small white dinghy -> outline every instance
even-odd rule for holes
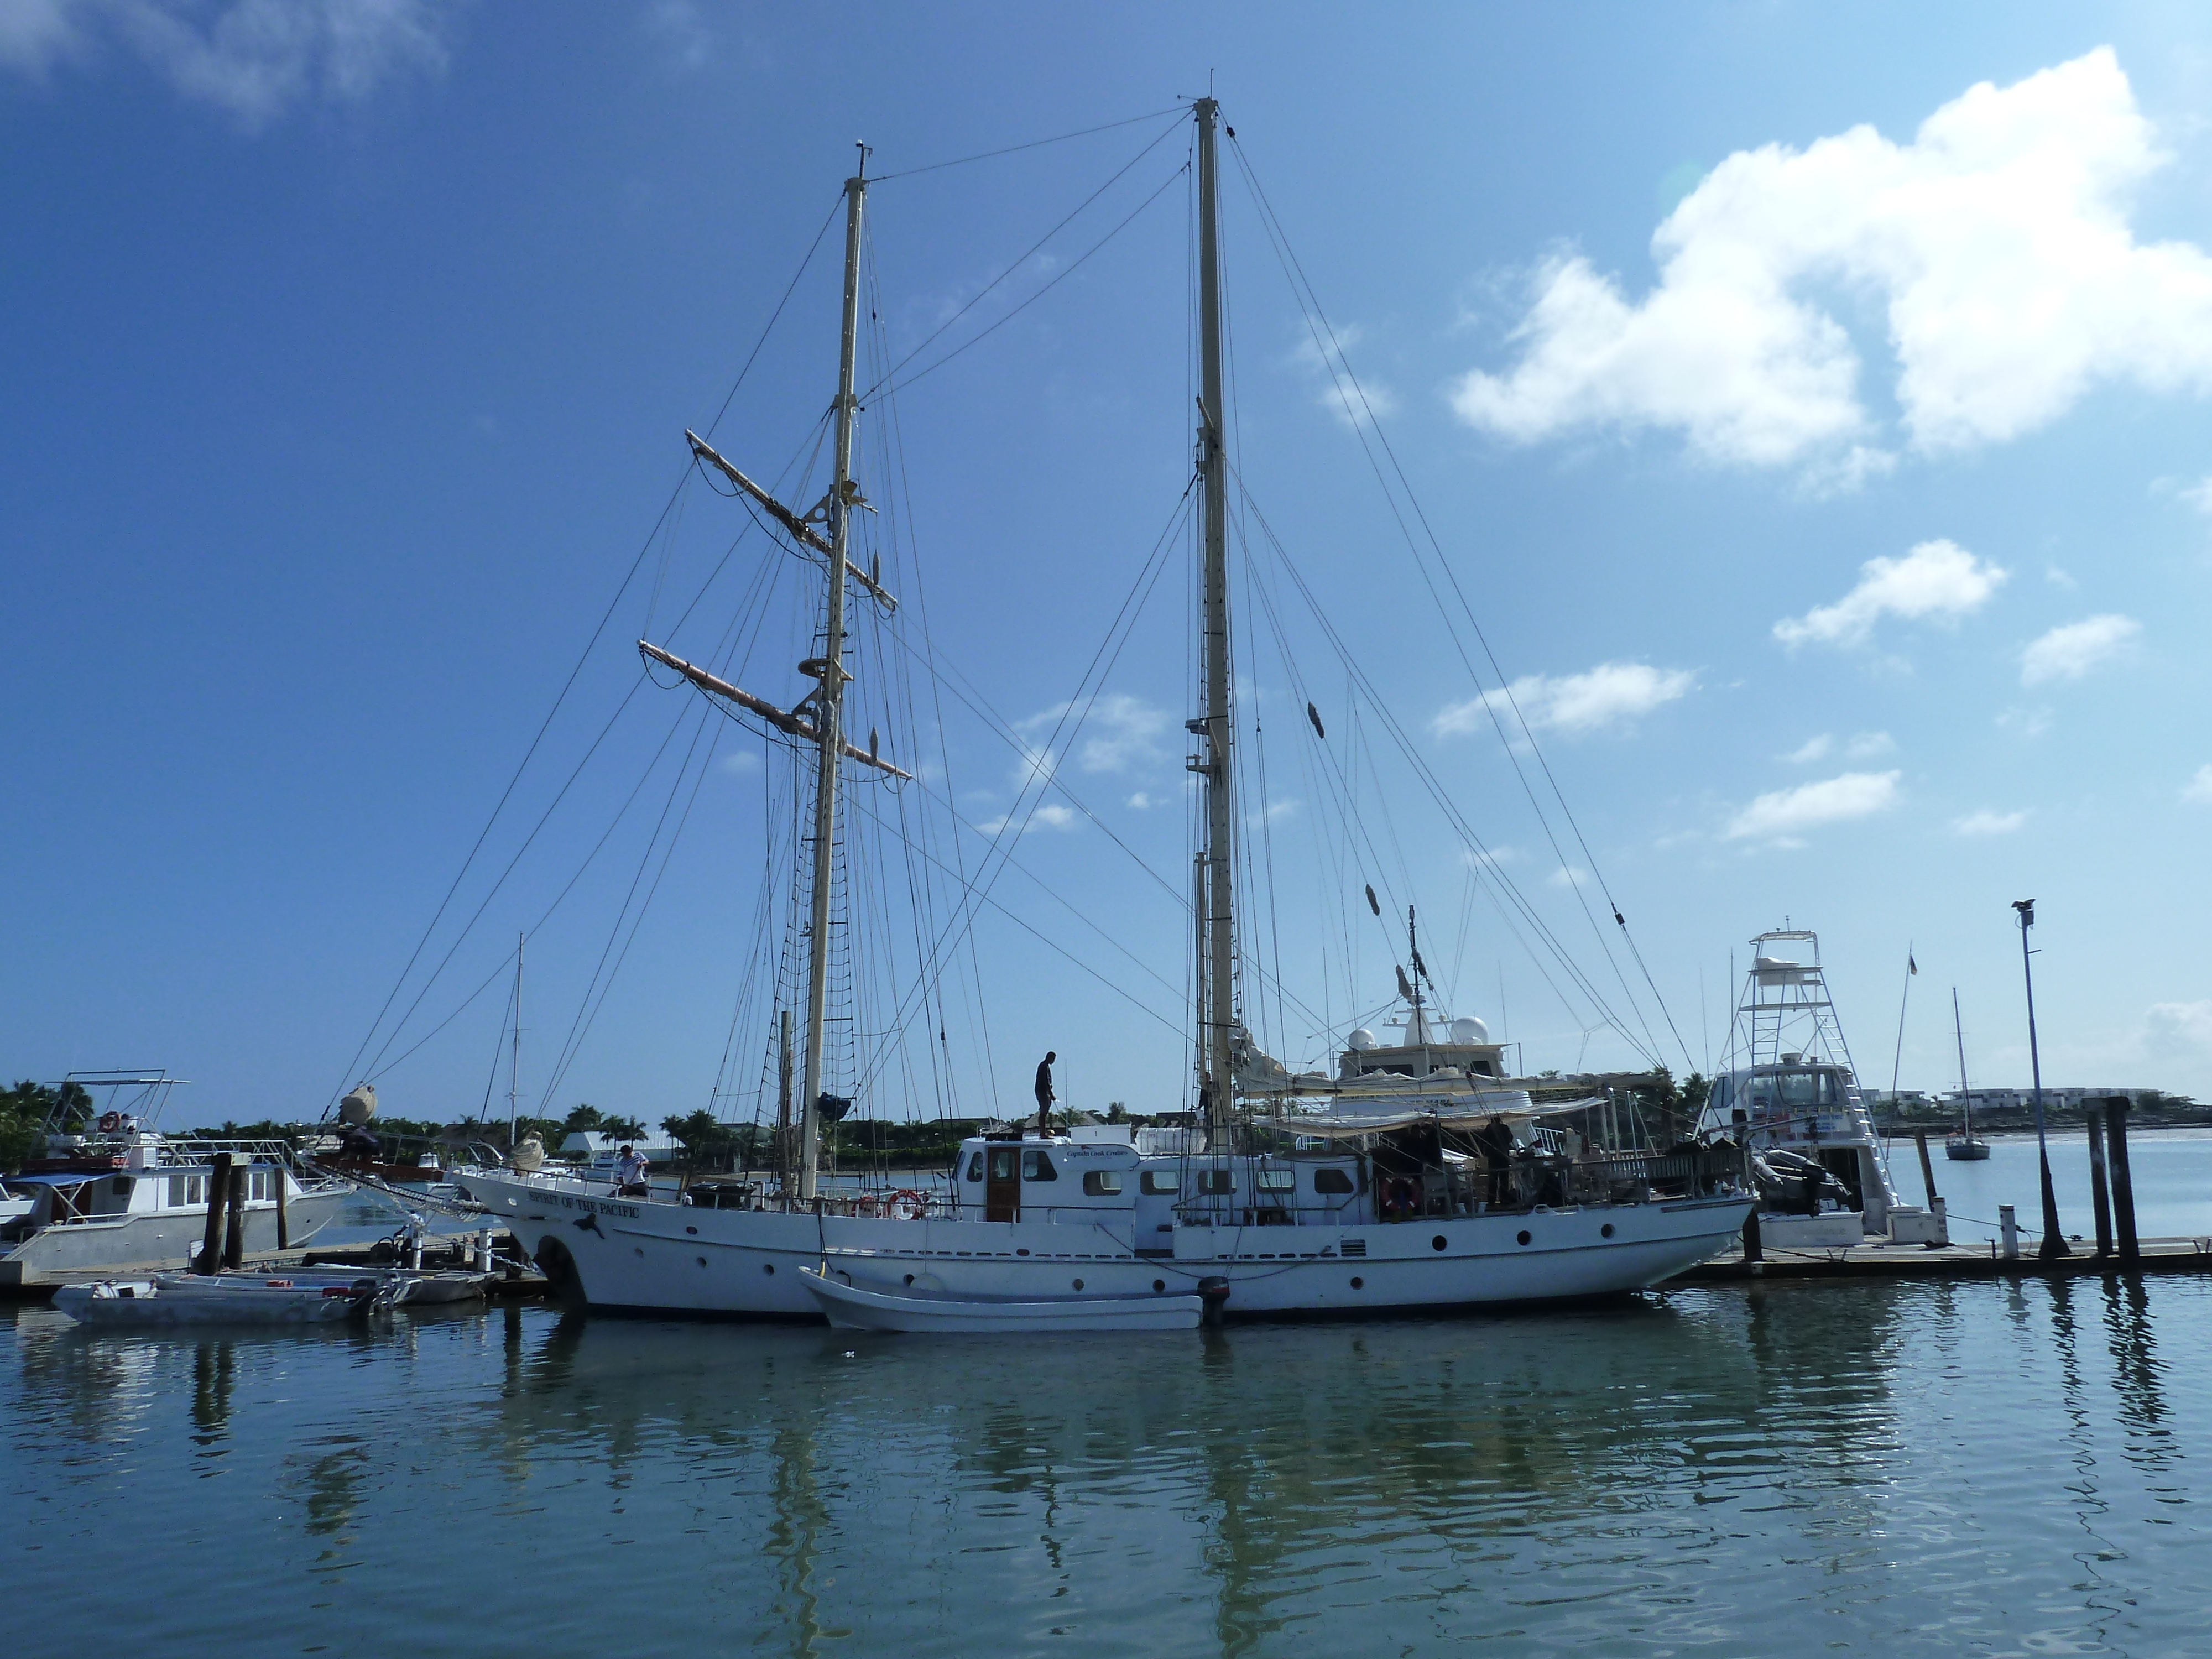
[[[912,1333],[962,1333],[1127,1332],[1192,1329],[1202,1322],[1206,1298],[1200,1294],[1158,1294],[1144,1297],[1071,1297],[1045,1300],[997,1299],[951,1297],[942,1292],[857,1286],[811,1269],[799,1268],[799,1277],[834,1327]]]
[[[100,1281],[57,1287],[53,1306],[81,1323],[120,1328],[188,1324],[278,1324],[337,1322],[366,1313],[380,1291],[376,1280],[367,1279],[340,1284],[300,1282],[281,1276],[161,1274],[149,1279]]]

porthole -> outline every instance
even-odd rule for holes
[[[775,1263],[763,1263],[763,1273],[772,1276],[775,1272]]]
[[[1030,1254],[1027,1248],[1017,1249],[1015,1255],[1021,1257],[1026,1257]]]
[[[686,1226],[686,1231],[688,1235],[696,1236],[698,1229],[695,1226]]]
[[[903,1283],[909,1287],[915,1283],[915,1275],[910,1273],[904,1275]]]
[[[1532,1241],[1532,1235],[1528,1231],[1523,1230],[1517,1234],[1517,1243],[1522,1246],[1528,1246]]]
[[[695,1258],[697,1265],[704,1269],[708,1265],[707,1259],[703,1256]]]
[[[1073,1290],[1079,1291],[1083,1291],[1085,1287],[1085,1280],[1078,1277],[1072,1281]]]
[[[634,1247],[634,1254],[641,1258],[645,1254],[641,1247]]]
[[[1438,1235],[1433,1237],[1431,1242],[1433,1249],[1441,1252],[1447,1248],[1447,1239],[1445,1236]]]
[[[1357,1291],[1364,1288],[1364,1278],[1358,1276],[1353,1276],[1350,1281],[1351,1288]]]
[[[1610,1238],[1614,1236],[1614,1227],[1613,1224],[1607,1223],[1601,1227],[1601,1237]]]
[[[1155,1292],[1164,1292],[1166,1288],[1165,1280],[1156,1279],[1152,1283],[1152,1288]]]

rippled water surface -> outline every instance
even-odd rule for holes
[[[806,1329],[576,1320],[534,1306],[442,1316],[361,1332],[233,1337],[87,1335],[47,1310],[0,1310],[1,1639],[10,1655],[309,1653],[1319,1654],[2179,1654],[2206,1652],[2212,1547],[2198,1476],[2212,1455],[2212,1280],[2155,1279],[1689,1290],[1597,1310],[1389,1326],[1233,1327],[1225,1333],[1027,1340],[871,1337]]]

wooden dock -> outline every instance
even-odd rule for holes
[[[182,1273],[187,1266],[174,1261],[60,1271],[42,1276],[34,1282],[0,1284],[0,1299],[40,1304],[50,1300],[53,1291],[60,1285],[147,1278],[156,1273]],[[372,1259],[372,1245],[313,1248],[245,1254],[241,1265],[245,1270],[276,1276],[287,1269],[316,1266],[326,1267],[391,1267],[394,1262]],[[495,1264],[510,1269],[507,1276],[493,1280],[487,1291],[487,1299],[495,1301],[540,1298],[549,1293],[548,1281],[533,1267],[522,1267],[511,1253],[511,1241],[502,1233],[495,1243]]]
[[[2007,1257],[1989,1243],[1938,1246],[1877,1244],[1818,1249],[1783,1249],[1768,1246],[1760,1261],[1747,1262],[1739,1250],[1732,1250],[1685,1272],[1669,1283],[1700,1283],[1845,1279],[1944,1279],[2180,1273],[2212,1273],[2212,1237],[2141,1239],[2139,1261],[2125,1264],[2115,1255],[2098,1257],[2092,1244],[2076,1243],[2069,1257],[2039,1260],[2027,1245],[2017,1257]]]

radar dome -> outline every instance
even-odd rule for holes
[[[1490,1039],[1486,1024],[1477,1017],[1465,1016],[1452,1020],[1449,1029],[1453,1043],[1464,1045],[1487,1044]]]
[[[373,1085],[363,1083],[345,1096],[339,1106],[338,1115],[342,1121],[354,1127],[363,1127],[377,1112],[377,1095]]]
[[[1370,1050],[1378,1046],[1377,1040],[1372,1030],[1362,1027],[1352,1031],[1348,1040],[1351,1049],[1361,1051]]]

